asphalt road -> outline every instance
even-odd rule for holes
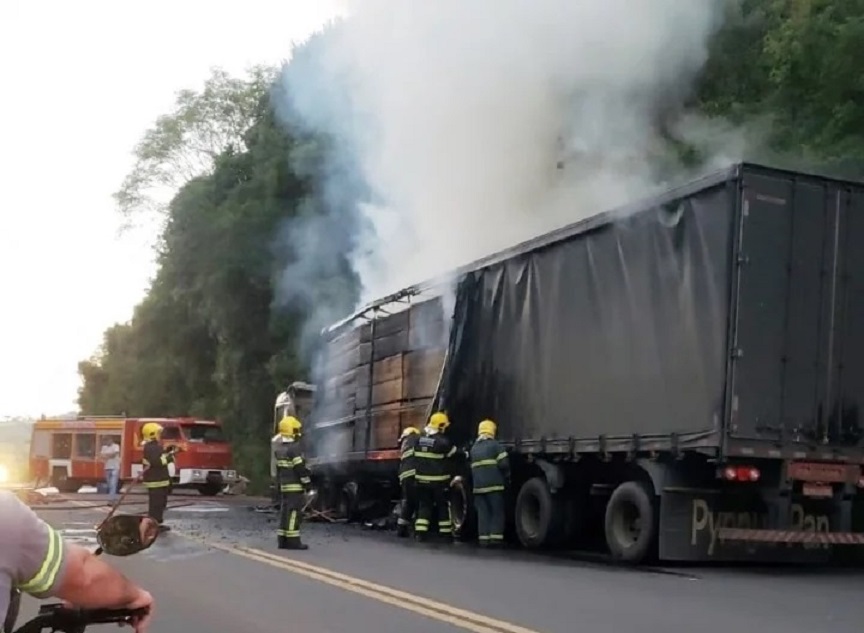
[[[635,570],[594,562],[510,552],[482,553],[469,546],[420,545],[395,539],[391,533],[368,532],[352,526],[307,524],[304,539],[311,545],[310,551],[285,553],[276,549],[271,517],[249,511],[243,499],[204,500],[194,497],[172,499],[172,505],[187,504],[169,511],[166,518],[175,528],[148,551],[128,559],[109,559],[152,592],[157,600],[156,632],[223,633],[290,631],[318,633],[456,632],[495,633],[596,633],[698,631],[705,633],[737,631],[784,632],[860,632],[864,614],[864,570],[813,568],[687,567]],[[69,537],[85,544],[93,544],[92,528],[105,510],[73,509],[44,510],[40,513]],[[80,495],[71,506],[88,503],[93,495]],[[32,600],[21,614],[34,613]],[[140,511],[140,497],[130,511]]]

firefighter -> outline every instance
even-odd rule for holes
[[[306,550],[309,546],[301,542],[300,531],[305,497],[312,498],[315,494],[311,487],[310,471],[307,467],[299,444],[302,428],[301,422],[293,416],[286,416],[279,422],[278,429],[281,440],[274,449],[280,498],[280,511],[279,526],[277,530],[279,549]]]
[[[438,532],[441,537],[452,538],[452,523],[449,502],[449,487],[452,476],[452,458],[456,452],[456,448],[444,433],[451,423],[444,412],[436,412],[430,417],[425,434],[418,439],[414,454],[415,460],[418,509],[415,525],[415,539],[424,541],[428,534],[433,518],[437,519]]]
[[[504,540],[505,514],[505,488],[510,476],[509,460],[506,452],[496,438],[497,426],[492,420],[485,419],[478,426],[478,436],[470,451],[474,504],[477,516],[479,544],[483,546],[496,547],[502,545]]]
[[[416,463],[415,450],[419,437],[419,430],[414,427],[405,427],[400,436],[400,454],[399,477],[401,492],[400,514],[397,523],[397,536],[402,537],[408,537],[409,527],[417,509],[416,478]]]
[[[155,520],[163,530],[168,528],[164,524],[164,512],[166,508],[170,491],[171,481],[168,465],[174,461],[176,448],[164,449],[160,441],[163,428],[160,424],[153,422],[144,423],[142,428],[143,448],[143,464],[146,469],[142,476],[143,484],[148,494],[148,516]]]

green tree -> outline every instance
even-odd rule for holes
[[[211,173],[218,159],[224,152],[245,150],[244,136],[258,114],[258,106],[275,78],[276,69],[259,66],[251,69],[246,78],[234,78],[218,67],[212,70],[201,91],[185,90],[178,92],[173,111],[158,118],[153,127],[147,131],[134,150],[135,164],[114,196],[116,203],[127,218],[137,212],[158,210],[164,212],[164,208],[154,197],[154,190],[172,192],[199,175]]]

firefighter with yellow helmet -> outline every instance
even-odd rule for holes
[[[478,424],[478,436],[470,450],[470,455],[473,489],[473,497],[478,523],[478,537],[480,545],[495,547],[503,544],[505,524],[505,488],[510,476],[510,467],[507,453],[496,438],[497,426],[492,420],[486,419]]]
[[[142,482],[148,494],[148,516],[156,521],[162,529],[167,529],[164,525],[164,515],[170,492],[171,481],[168,465],[174,461],[175,447],[167,450],[161,445],[162,426],[155,422],[147,422],[142,426],[141,433],[143,441],[143,454],[142,461],[145,468],[142,477]]]
[[[421,434],[417,428],[409,426],[404,429],[400,436],[400,461],[398,474],[401,490],[401,499],[399,516],[397,520],[397,536],[407,538],[412,520],[417,510],[416,475],[416,463],[415,450]]]
[[[305,496],[311,497],[315,494],[311,487],[311,473],[306,465],[299,441],[302,434],[302,423],[294,416],[286,416],[279,422],[278,431],[281,440],[275,442],[274,456],[276,461],[277,481],[280,503],[280,514],[277,532],[279,549],[306,550],[309,546],[301,542],[301,533],[302,511],[305,504]]]
[[[452,538],[452,524],[449,500],[449,487],[453,474],[453,457],[456,452],[456,448],[445,433],[450,424],[448,417],[444,412],[436,412],[430,418],[424,435],[418,439],[414,454],[415,462],[418,506],[417,518],[415,522],[415,539],[424,541],[430,530],[432,520],[437,520],[438,535],[445,538]]]

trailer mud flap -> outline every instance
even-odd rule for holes
[[[675,561],[825,562],[831,557],[831,545],[819,543],[757,542],[730,540],[723,538],[722,530],[730,528],[752,530],[766,530],[776,526],[776,514],[757,496],[742,496],[723,494],[715,490],[682,489],[663,490],[661,501],[659,552],[661,560]],[[831,512],[826,502],[795,498],[791,510],[791,530],[823,533],[831,531]]]

